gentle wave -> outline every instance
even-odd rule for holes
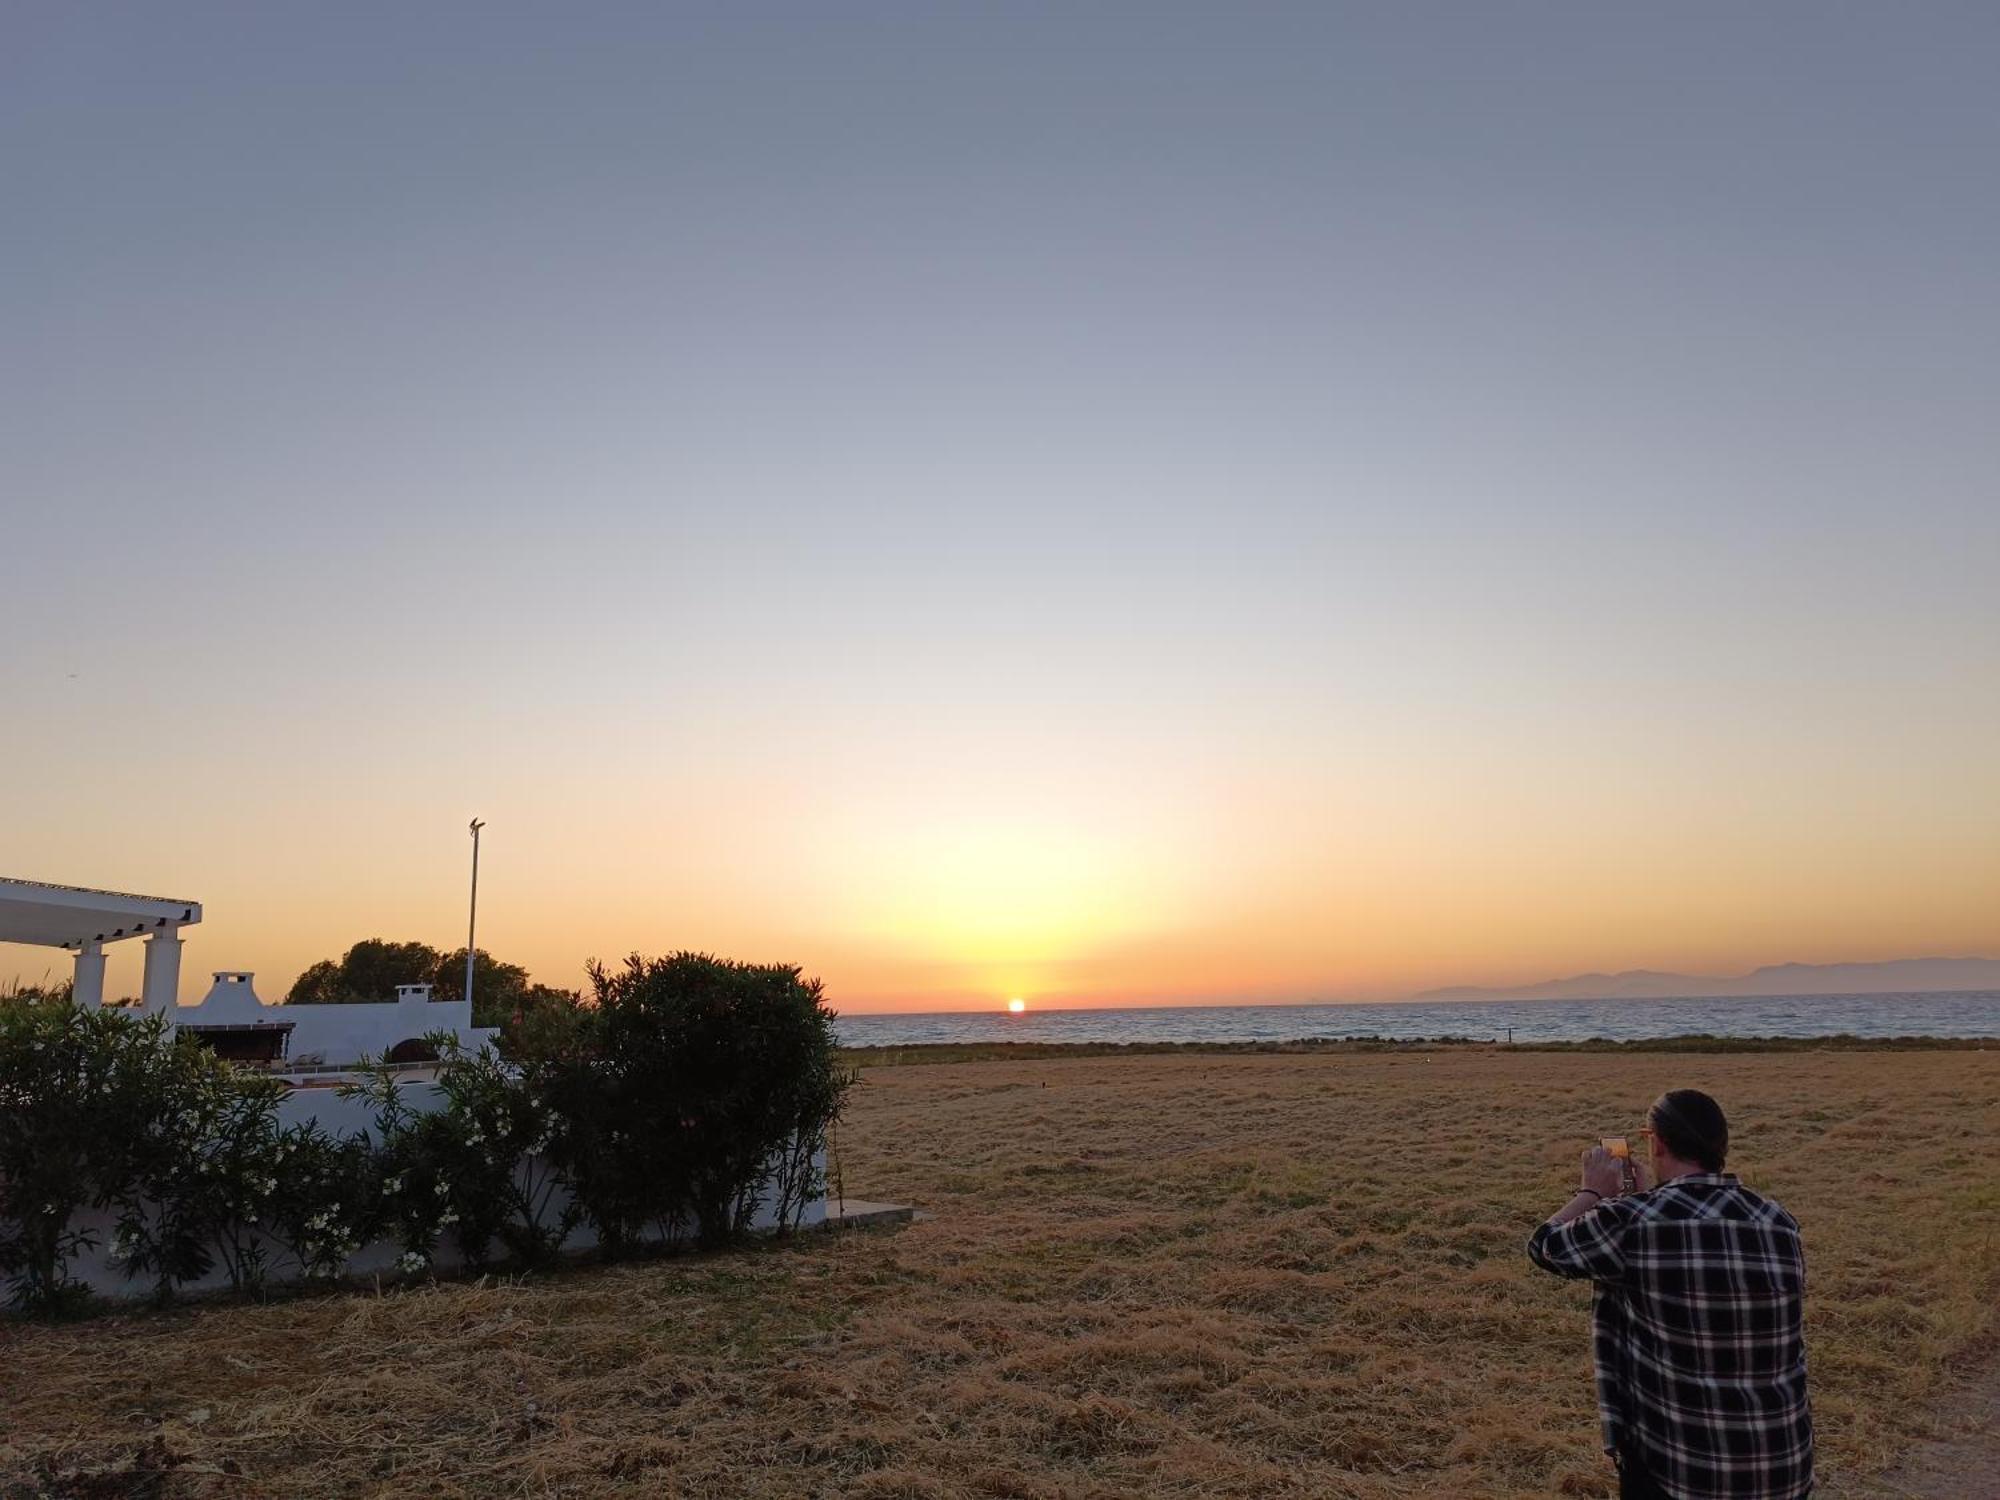
[[[1605,1039],[1632,1040],[1700,1034],[1785,1037],[1858,1036],[2000,1037],[2000,991],[1816,996],[1568,1000],[1177,1007],[839,1016],[835,1027],[844,1046],[890,1046],[928,1043],[1061,1042],[1247,1042],[1359,1036],[1389,1039],[1460,1038],[1526,1041]]]

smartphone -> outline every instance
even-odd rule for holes
[[[1622,1137],[1600,1137],[1600,1145],[1609,1155],[1621,1162],[1621,1177],[1624,1191],[1629,1193],[1637,1190],[1639,1182],[1628,1138]]]

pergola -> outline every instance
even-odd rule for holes
[[[105,966],[104,944],[129,938],[146,937],[141,1003],[148,1012],[170,1009],[177,994],[182,943],[177,930],[202,920],[198,902],[0,878],[0,942],[48,946],[73,951],[75,967],[74,1000],[80,1006],[102,1004]]]

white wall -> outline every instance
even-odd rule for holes
[[[116,1230],[116,1214],[87,1209],[76,1216],[70,1227],[92,1234],[96,1246],[72,1258],[70,1274],[107,1299],[142,1300],[153,1292],[152,1278],[129,1279],[123,1267],[110,1264],[109,1257]],[[294,1089],[278,1106],[278,1122],[284,1128],[314,1120],[334,1135],[359,1134],[373,1138],[373,1108],[364,1101],[343,1099],[329,1086]],[[351,1277],[393,1272],[403,1248],[389,1239],[366,1243],[349,1261],[345,1274]],[[443,1107],[443,1093],[432,1083],[405,1083],[401,1097],[413,1110],[430,1111]],[[268,1280],[271,1285],[295,1284],[301,1279],[286,1252],[273,1245]],[[580,1253],[596,1247],[596,1236],[588,1226],[579,1226],[564,1244],[564,1253]],[[463,1264],[448,1234],[438,1243],[434,1258],[439,1269],[453,1269]],[[181,1286],[189,1292],[227,1288],[227,1273],[218,1265],[206,1278]],[[807,1205],[799,1223],[801,1228],[821,1225],[827,1216],[824,1195]],[[767,1196],[754,1213],[753,1230],[769,1230],[776,1226],[775,1206]],[[560,1212],[567,1200],[559,1192],[549,1205],[550,1217]],[[824,1174],[824,1154],[815,1159],[815,1169]],[[351,1007],[328,1006],[299,1008],[335,1010]]]
[[[350,1065],[364,1056],[378,1059],[399,1043],[443,1030],[455,1033],[467,1050],[476,1050],[483,1041],[497,1037],[497,1030],[472,1026],[471,1001],[431,1001],[428,986],[403,986],[398,1001],[363,1004],[274,1005],[263,1003],[254,990],[253,975],[240,971],[219,971],[202,1002],[172,1007],[166,1013],[172,1023],[201,1026],[288,1023],[292,1026],[287,1058],[293,1061],[316,1055],[331,1065]]]

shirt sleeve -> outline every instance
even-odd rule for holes
[[[1546,1222],[1536,1228],[1527,1245],[1529,1258],[1537,1266],[1556,1275],[1612,1285],[1622,1282],[1627,1268],[1623,1243],[1626,1232],[1637,1219],[1638,1209],[1626,1200],[1611,1200],[1561,1225]]]

